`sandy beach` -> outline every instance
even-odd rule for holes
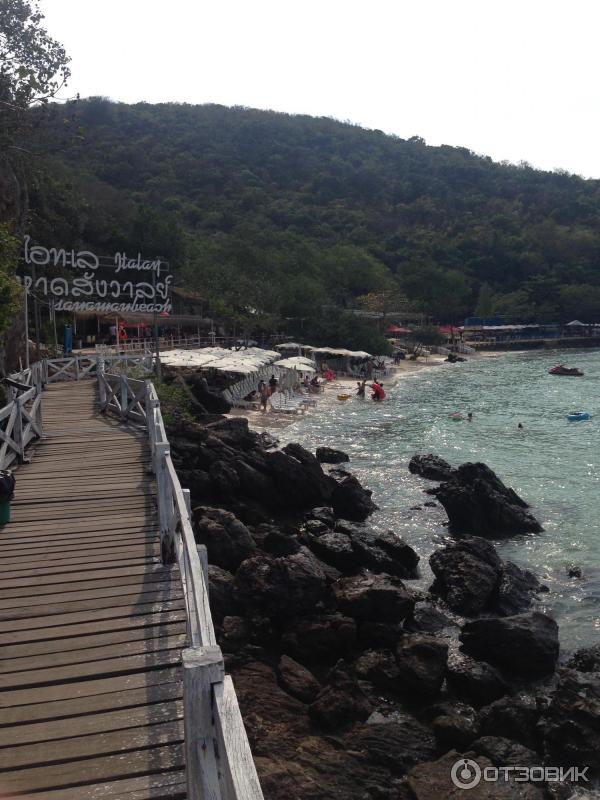
[[[232,408],[230,414],[234,416],[246,417],[251,428],[258,431],[282,429],[298,421],[300,414],[288,414],[270,410],[266,412],[250,409]],[[390,367],[390,373],[382,382],[388,392],[402,379],[419,371],[436,367],[444,363],[445,357],[441,355],[432,355],[416,361],[404,360]],[[325,384],[324,392],[310,397],[317,400],[317,407],[310,408],[304,413],[309,414],[317,413],[324,407],[335,403],[340,404],[344,402],[337,399],[338,394],[346,394],[355,395],[357,379],[344,376],[339,376],[333,381]]]

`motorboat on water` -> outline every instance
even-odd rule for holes
[[[567,419],[570,421],[578,421],[589,420],[591,417],[591,413],[584,411],[575,411],[577,412],[572,412],[567,415]]]
[[[549,374],[555,375],[570,376],[582,376],[585,374],[577,368],[568,368],[561,364],[558,364],[549,370]]]

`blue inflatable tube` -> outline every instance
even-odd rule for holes
[[[579,412],[573,413],[567,415],[567,419],[570,421],[579,421],[586,420],[590,419],[591,415],[588,412],[583,411]]]

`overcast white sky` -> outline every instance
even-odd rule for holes
[[[600,177],[600,50],[598,46],[600,2],[592,0],[301,0],[40,0],[49,32],[64,44],[72,58],[72,79],[65,95],[104,95],[120,101],[215,103],[246,106],[348,120],[406,138],[419,134],[430,144],[461,145],[498,160],[525,161],[544,169],[560,168],[589,177]]]

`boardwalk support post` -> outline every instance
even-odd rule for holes
[[[224,668],[222,652],[218,646],[208,646],[186,649],[182,651],[186,773],[187,783],[187,797],[202,800],[223,800],[221,793],[215,748],[215,736],[213,718],[213,684],[221,684],[224,679]]]

